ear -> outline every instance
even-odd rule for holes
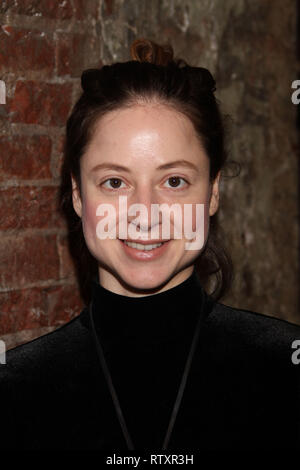
[[[78,186],[73,176],[71,176],[72,182],[72,197],[73,207],[78,216],[81,218],[82,214],[82,206],[80,194]]]
[[[219,206],[219,189],[220,171],[219,171],[215,179],[212,184],[211,194],[209,208],[209,214],[210,216],[214,215],[217,211]]]

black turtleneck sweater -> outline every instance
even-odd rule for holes
[[[196,289],[196,277],[192,276],[181,284],[172,289],[151,296],[139,297],[127,297],[113,293],[94,283],[94,296],[93,311],[96,331],[101,343],[121,405],[125,419],[134,443],[138,448],[146,448],[150,445],[161,449],[168,426],[191,345],[198,318],[202,313],[200,308],[203,294],[200,286]]]
[[[285,448],[300,448],[300,366],[291,361],[293,340],[300,339],[300,327],[283,320],[213,302],[201,286],[195,270],[190,277],[178,286],[158,294],[142,297],[129,297],[115,294],[93,281],[92,310],[96,334],[100,342],[129,432],[136,450],[161,452],[163,443],[196,327],[200,320],[200,332],[182,400],[171,436],[167,452]],[[127,446],[97,352],[97,346],[93,333],[89,309],[85,308],[78,317],[53,332],[8,351],[5,364],[0,365],[0,384],[1,416],[0,449],[67,450],[96,450],[126,454]]]

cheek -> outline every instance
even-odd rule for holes
[[[192,235],[195,236],[200,240],[203,236],[203,244],[207,238],[208,233],[209,229],[209,208],[207,204],[202,203],[193,204],[192,210],[192,214],[187,218],[187,229],[185,229],[185,233],[188,239],[192,237]],[[190,234],[189,236],[186,234]]]
[[[92,201],[90,200],[83,205],[82,224],[84,236],[87,244],[91,249],[96,248],[96,246],[104,240],[117,238],[118,213],[118,209],[113,203],[101,203],[98,201]]]
[[[94,202],[86,202],[83,204],[82,213],[82,225],[85,238],[91,239],[96,237],[96,229],[99,218],[96,214],[98,204]]]
[[[209,215],[209,203],[207,202],[205,202],[204,207],[202,212],[201,210],[201,216],[199,217],[201,226],[204,225],[204,231],[205,239],[208,233],[210,216]],[[196,230],[196,225],[197,221],[196,219],[196,215],[194,215],[193,220],[193,230]],[[199,226],[199,221],[198,224]]]
[[[210,219],[209,212],[209,202],[203,198],[201,202],[187,204],[182,207],[184,225],[183,229],[185,229],[185,233],[189,233],[191,231],[195,233],[197,231],[203,230],[204,238],[206,238],[209,228],[209,223]]]

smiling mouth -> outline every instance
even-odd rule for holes
[[[170,240],[166,240],[163,242],[155,242],[157,243],[151,242],[131,242],[127,240],[119,240],[121,241],[125,244],[131,248],[133,248],[142,251],[150,251],[158,248],[164,244]]]

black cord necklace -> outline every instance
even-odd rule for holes
[[[204,316],[204,308],[206,296],[204,291],[202,291],[202,295],[200,313],[199,317],[193,337],[188,355],[175,402],[164,440],[162,450],[166,450],[168,446],[178,412],[182,399],[194,354],[199,336],[201,321]],[[95,345],[99,359],[114,405],[127,446],[129,450],[134,450],[134,446],[126,424],[116,391],[114,387],[109,369],[99,340],[96,331],[93,316],[92,300],[89,305],[89,313]]]

